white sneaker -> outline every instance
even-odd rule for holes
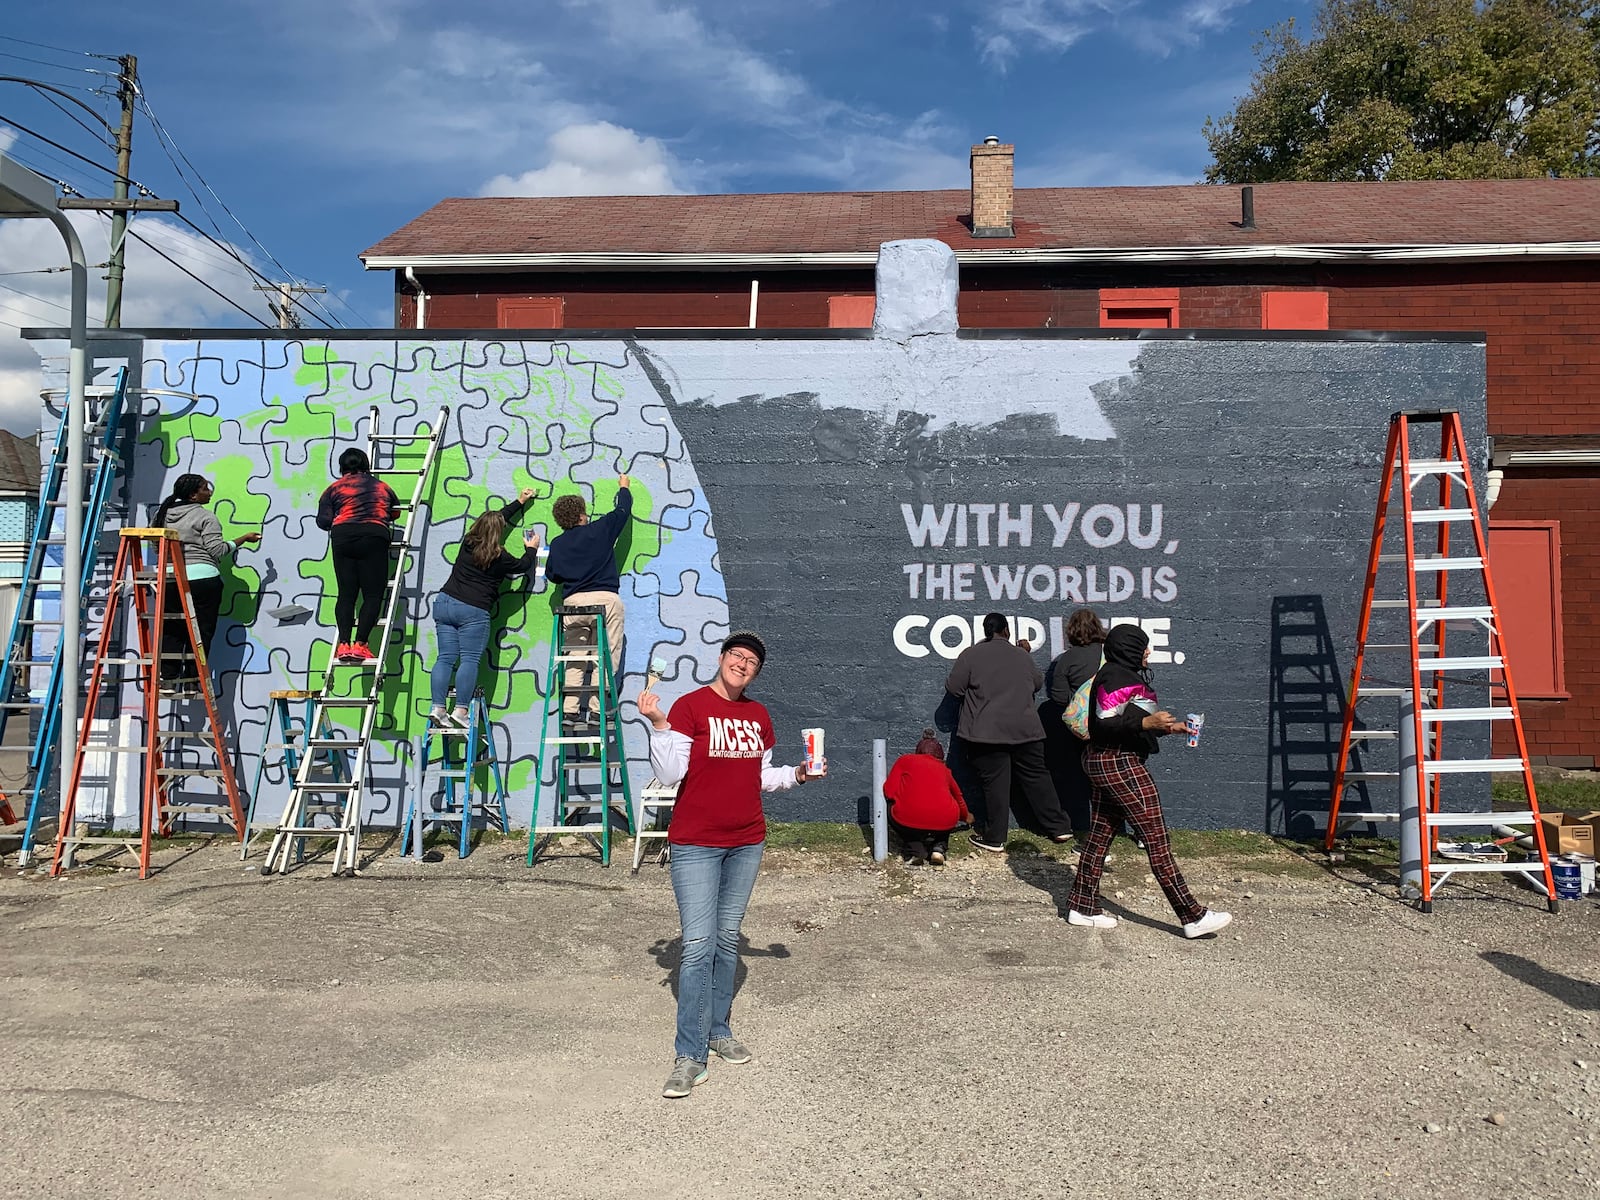
[[[1082,913],[1072,908],[1067,915],[1067,921],[1069,925],[1102,929],[1110,929],[1116,927],[1119,922],[1116,918],[1104,913],[1091,915]]]
[[[1207,910],[1198,920],[1182,925],[1185,938],[1194,939],[1213,934],[1228,926],[1231,922],[1232,918],[1230,913],[1214,910]]]

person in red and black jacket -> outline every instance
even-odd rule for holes
[[[316,521],[320,528],[329,531],[337,590],[335,614],[339,637],[334,656],[343,663],[364,663],[375,659],[367,643],[378,620],[390,572],[391,529],[399,511],[398,497],[390,486],[372,475],[369,458],[362,449],[348,448],[339,456],[340,477],[321,494]],[[360,599],[359,623],[355,620],[358,595]]]
[[[956,780],[944,762],[944,751],[932,728],[925,728],[914,752],[899,757],[889,771],[882,791],[890,806],[890,818],[900,833],[908,856],[913,859],[925,858],[934,865],[942,865],[946,859],[948,837],[960,824],[970,822],[971,816]]]

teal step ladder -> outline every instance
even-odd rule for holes
[[[467,728],[431,725],[418,740],[415,759],[415,778],[403,826],[402,845],[408,848],[404,856],[423,861],[423,841],[427,825],[459,825],[458,858],[465,859],[469,855],[474,816],[481,816],[486,827],[492,823],[503,833],[508,833],[507,795],[482,689],[477,689],[468,706]],[[424,803],[435,795],[425,790],[434,745],[439,749],[436,776],[444,794],[438,808],[427,808]],[[488,774],[481,789],[474,788],[485,766]]]
[[[603,866],[610,863],[612,829],[618,816],[629,833],[634,832],[626,754],[603,606],[554,606],[550,656],[546,677],[546,702],[539,740],[527,862],[531,867],[540,853],[556,836],[584,835],[598,848]],[[545,808],[545,774],[550,773],[549,821],[539,823]],[[598,720],[584,719],[591,701],[598,710]],[[576,718],[567,716],[564,711],[568,699],[574,702]]]
[[[311,690],[274,690],[269,693],[269,710],[257,759],[240,859],[247,860],[256,826],[256,819],[266,765],[275,753],[283,766],[285,782],[291,785],[299,770],[300,756],[306,752],[308,738],[324,744],[332,740],[325,712],[318,726],[311,724],[317,719],[316,702],[319,693]],[[349,781],[347,756],[335,750],[325,748],[310,751],[318,760],[311,768],[312,775],[325,777],[337,783]]]

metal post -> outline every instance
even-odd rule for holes
[[[1423,873],[1426,869],[1421,830],[1421,792],[1418,781],[1418,748],[1416,742],[1414,710],[1416,696],[1412,690],[1404,689],[1399,700],[1398,732],[1400,837],[1400,888],[1402,896],[1408,899],[1419,899],[1422,895]]]
[[[59,766],[60,778],[60,803],[64,803],[70,787],[75,748],[79,735],[78,695],[81,666],[81,600],[83,568],[83,511],[84,489],[85,391],[87,372],[87,318],[88,268],[80,240],[67,217],[57,209],[44,213],[56,226],[66,244],[71,262],[71,291],[67,412],[67,467],[61,495],[66,516],[61,587],[61,631],[58,651],[62,681]]]
[[[870,799],[873,829],[873,857],[875,862],[884,862],[888,852],[888,828],[887,805],[883,791],[887,778],[887,758],[886,739],[876,739],[873,743],[873,777],[872,794]]]

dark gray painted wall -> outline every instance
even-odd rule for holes
[[[1169,645],[1183,660],[1155,667],[1157,689],[1168,708],[1208,714],[1203,746],[1194,752],[1171,740],[1152,763],[1174,825],[1307,830],[1307,813],[1324,811],[1390,414],[1397,409],[1457,407],[1476,454],[1485,446],[1484,347],[1477,343],[1206,340],[1144,343],[1130,375],[1093,388],[1115,439],[1087,441],[1073,434],[1080,408],[1063,406],[1060,422],[1020,378],[1015,403],[978,400],[957,420],[931,432],[926,419],[845,404],[803,391],[712,401],[669,392],[669,401],[711,505],[732,625],[758,628],[769,640],[772,658],[758,685],[786,739],[814,722],[828,726],[839,777],[830,785],[771,797],[769,811],[790,818],[855,817],[871,783],[860,748],[883,736],[894,754],[907,750],[940,706],[948,658],[909,657],[895,646],[890,631],[902,616],[975,618],[992,609],[1050,626],[1079,606],[1069,598],[991,600],[983,568],[1044,567],[1081,573],[1172,568],[1177,596],[1094,604],[1103,615],[1170,620]],[[1032,505],[1032,544],[1016,545],[913,547],[901,505],[1010,504],[1013,516]],[[1161,505],[1159,545],[1087,547],[1078,529],[1057,549],[1043,505],[1140,505],[1143,528]],[[973,599],[910,598],[905,566],[972,564]]]

